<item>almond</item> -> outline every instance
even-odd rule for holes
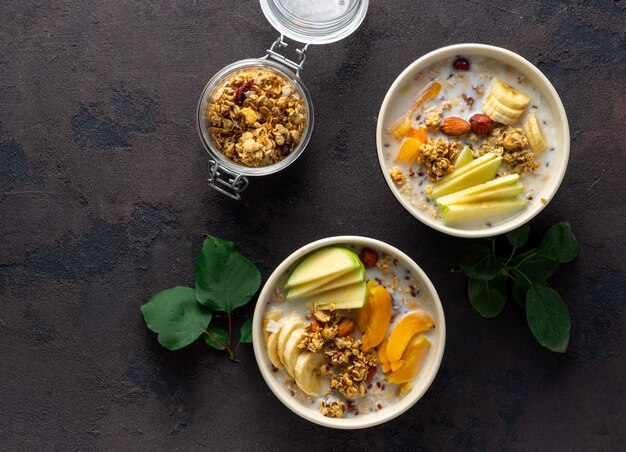
[[[355,329],[356,325],[356,323],[353,319],[349,318],[345,318],[341,320],[341,321],[338,325],[337,337],[343,337],[347,336],[352,333]]]
[[[445,119],[441,127],[441,132],[447,135],[452,136],[459,136],[463,135],[467,133],[472,129],[469,123],[461,118],[457,117],[449,117]]]
[[[470,118],[470,122],[471,130],[477,135],[482,135],[480,136],[486,135],[490,132],[493,125],[493,120],[488,116],[484,114],[475,114]]]

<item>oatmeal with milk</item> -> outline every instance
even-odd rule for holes
[[[385,162],[391,178],[404,199],[418,209],[447,224],[469,229],[486,228],[512,217],[526,208],[530,202],[547,202],[537,194],[548,177],[555,141],[554,119],[541,94],[520,73],[508,66],[489,58],[457,56],[434,64],[416,74],[413,80],[404,87],[387,115],[389,123],[384,125],[383,145]]]
[[[422,291],[417,278],[394,257],[376,250],[346,245],[328,247],[310,253],[288,271],[265,310],[263,325],[267,351],[274,377],[289,390],[290,395],[305,405],[329,417],[353,417],[381,411],[405,395],[431,359],[430,347],[435,338],[432,303]]]

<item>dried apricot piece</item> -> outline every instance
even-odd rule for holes
[[[387,373],[391,368],[390,363],[388,359],[386,354],[386,350],[388,339],[386,338],[381,344],[379,348],[379,355],[378,353],[380,364],[381,362],[381,367],[384,373]]]
[[[414,106],[409,116],[410,119],[414,115],[418,108],[428,100],[435,97],[440,93],[442,88],[442,84],[438,81],[431,81],[419,92]]]
[[[423,144],[425,144],[428,140],[427,133],[427,129],[424,127],[415,128],[411,127],[411,129],[407,132],[406,136],[409,137],[415,138],[421,142]]]
[[[432,328],[433,324],[432,317],[421,311],[414,311],[404,316],[398,323],[390,334],[386,350],[386,355],[391,364],[392,371],[394,371],[403,365],[402,361],[403,354],[410,340],[417,334]]]
[[[408,117],[403,117],[396,121],[391,127],[391,131],[396,138],[400,141],[407,133],[411,127],[411,116],[406,116]]]
[[[425,337],[420,335],[413,337],[409,343],[403,355],[404,364],[398,369],[387,376],[387,380],[392,383],[399,384],[410,382],[415,378],[422,368],[431,345],[431,342]]]
[[[406,163],[411,166],[420,155],[420,148],[422,144],[417,138],[409,137],[403,142],[401,146],[398,154],[395,160],[396,163]]]
[[[369,315],[369,299],[372,288],[378,287],[378,284],[373,280],[369,280],[366,285],[368,293],[368,298],[365,303],[363,307],[357,310],[357,321],[359,330],[363,333],[365,332],[367,326]]]
[[[387,290],[375,283],[376,287],[370,284],[369,296],[367,302],[369,306],[369,311],[367,323],[362,339],[361,350],[366,351],[376,346],[382,342],[386,335],[390,320],[392,308],[392,299]]]

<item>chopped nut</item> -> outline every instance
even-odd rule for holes
[[[525,136],[520,129],[514,129],[509,132],[505,132],[501,137],[502,141],[502,145],[505,149],[510,150],[521,149],[527,145],[527,140]]]
[[[376,251],[369,248],[363,248],[360,253],[360,259],[366,268],[371,268],[375,266],[378,260],[378,254]]]
[[[340,322],[337,327],[338,328],[337,333],[337,337],[343,337],[347,336],[352,333],[355,329],[356,324],[354,320],[350,318],[345,318],[340,321]]]
[[[441,126],[441,132],[447,135],[452,136],[459,136],[463,135],[467,133],[472,129],[469,123],[463,119],[458,117],[446,117]]]

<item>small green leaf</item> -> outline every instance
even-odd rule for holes
[[[524,246],[529,238],[530,230],[530,224],[526,224],[506,234],[507,239],[512,246],[516,248],[520,248]]]
[[[502,267],[501,262],[497,259],[489,248],[483,245],[478,244],[474,244],[467,247],[461,257],[460,264],[460,268],[469,278],[479,280],[488,281],[494,279],[498,274]]]
[[[213,336],[225,344],[229,343],[228,342],[228,332],[222,328],[212,324],[208,326],[207,331]],[[223,350],[226,348],[217,342],[212,338],[209,335],[205,334],[204,337],[206,343],[210,346],[218,350]]]
[[[568,223],[562,222],[554,225],[549,229],[537,248],[538,254],[547,258],[563,263],[572,261],[577,255],[579,251],[579,247],[577,242]]]
[[[196,298],[201,304],[218,311],[230,312],[236,308],[248,303],[260,286],[261,278],[259,271],[251,261],[239,253],[232,242],[207,235],[204,241],[196,264]]]
[[[516,302],[520,307],[525,308],[526,302],[526,294],[530,286],[530,285],[526,279],[522,277],[520,277],[514,281],[512,287],[512,295]]]
[[[211,320],[212,316],[211,310],[197,303],[194,289],[179,286],[157,293],[147,303],[140,307],[147,326],[151,331],[158,333],[158,342],[164,347],[170,350],[177,350],[194,342],[203,332]]]
[[[482,316],[486,318],[493,318],[500,314],[504,307],[507,298],[506,275],[499,273],[495,279],[489,281],[473,279],[469,279],[468,284],[468,295],[472,306]]]
[[[526,315],[529,326],[533,334],[539,343],[550,350],[556,352],[564,353],[567,348],[570,336],[571,324],[569,313],[567,307],[558,293],[554,289],[536,284],[532,284],[528,290],[526,300]]]
[[[252,317],[248,319],[242,324],[242,325],[240,329],[240,343],[252,343],[252,329],[253,319]]]
[[[551,259],[535,254],[534,250],[531,250],[530,254],[525,257],[515,266],[515,270],[524,274],[530,281],[538,283],[544,282],[554,274],[559,267],[559,263]]]

